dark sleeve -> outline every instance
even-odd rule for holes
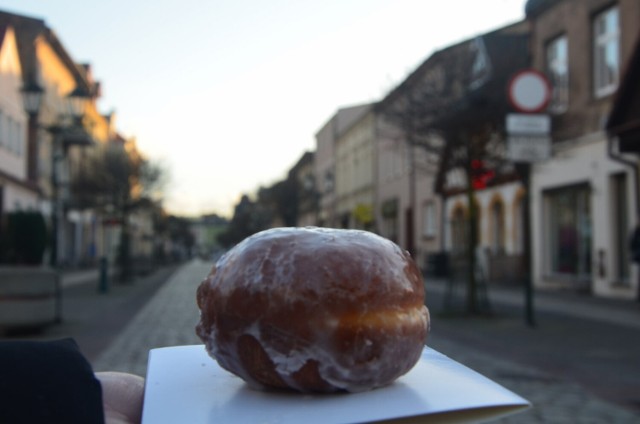
[[[75,342],[72,338],[48,342],[28,341],[0,341],[0,423],[71,423],[104,424],[101,385],[95,376],[90,365],[81,353]]]

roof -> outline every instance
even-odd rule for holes
[[[54,31],[47,27],[44,20],[11,13],[0,10],[0,25],[9,25],[13,27],[15,31],[17,44],[23,72],[23,83],[28,84],[35,81],[38,74],[36,52],[35,48],[38,37],[44,37],[55,52],[72,74],[77,84],[81,86],[89,92],[92,92],[92,88],[86,78],[82,71],[72,59],[54,32]]]
[[[507,83],[515,72],[529,66],[528,40],[529,36],[528,27],[525,20],[515,23],[461,42],[435,52],[428,58],[410,75],[378,104],[378,110],[383,112],[388,108],[393,108],[397,101],[401,101],[414,92],[423,97],[415,99],[423,103],[432,100],[432,125],[434,129],[452,125],[459,126],[461,119],[469,118],[476,122],[491,117],[503,116],[509,106],[507,95]],[[429,90],[429,74],[438,68],[444,70],[439,86]],[[480,73],[471,72],[478,59],[486,62],[483,69]]]
[[[417,134],[427,134],[434,130],[445,134],[445,143],[434,184],[436,191],[442,191],[445,176],[456,146],[463,130],[467,135],[486,132],[487,124],[499,129],[503,124],[505,116],[512,108],[507,96],[508,84],[515,73],[530,66],[529,41],[529,27],[524,20],[463,41],[436,52],[418,67],[410,76],[379,103],[378,111]]]
[[[528,18],[532,18],[537,16],[541,14],[553,6],[561,2],[563,0],[557,1],[559,0],[528,0],[525,6],[525,13]]]
[[[367,103],[339,108],[335,113],[323,126],[316,134],[316,137],[331,127],[331,131],[334,140],[336,139],[350,128],[357,122],[373,107],[374,103]]]
[[[305,151],[300,158],[296,163],[290,170],[289,172],[297,173],[300,169],[313,163],[314,156],[314,152],[312,151]]]
[[[4,39],[6,33],[9,26],[8,24],[0,24],[0,47],[2,46]]]

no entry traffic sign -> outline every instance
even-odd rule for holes
[[[508,91],[509,99],[513,107],[517,110],[524,113],[535,113],[540,112],[546,108],[549,103],[551,96],[551,87],[546,77],[538,71],[531,69],[527,69],[517,73],[511,80],[508,87]]]

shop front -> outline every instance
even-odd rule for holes
[[[535,165],[532,174],[532,205],[533,269],[534,285],[539,288],[560,288],[586,292],[603,297],[634,298],[634,288],[631,281],[628,242],[632,227],[634,190],[632,182],[633,176],[629,168],[607,156],[606,137],[598,133],[558,146],[552,159]]]

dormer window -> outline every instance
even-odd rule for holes
[[[618,86],[620,70],[620,54],[619,47],[620,41],[619,10],[616,5],[596,15],[593,22],[594,61],[593,65],[594,93],[596,97],[601,97],[613,93]]]
[[[476,89],[484,84],[490,76],[491,68],[489,57],[486,50],[485,44],[482,38],[478,37],[472,42],[471,49],[475,54],[475,55],[471,71],[471,80],[469,88]]]

